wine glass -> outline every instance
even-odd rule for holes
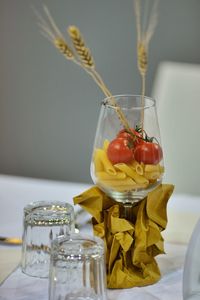
[[[146,197],[148,193],[157,187],[162,181],[164,170],[163,153],[161,145],[160,134],[157,116],[155,100],[149,97],[138,95],[118,95],[103,99],[100,114],[96,132],[91,163],[91,176],[93,181],[99,188],[116,201],[122,204],[124,217],[131,220],[133,206]],[[127,128],[119,117],[119,109],[129,127]]]

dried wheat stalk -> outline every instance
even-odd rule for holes
[[[137,59],[139,72],[141,76],[142,82],[141,97],[142,95],[142,107],[144,107],[144,103],[146,79],[146,75],[148,67],[148,50],[149,44],[155,30],[155,28],[157,24],[157,9],[158,1],[160,0],[153,0],[153,4],[151,8],[150,12],[147,18],[148,20],[147,25],[145,26],[141,26],[143,25],[141,12],[141,0],[134,0],[135,15],[136,19],[137,37]],[[143,129],[144,119],[144,109],[142,110],[141,121],[141,126]],[[146,0],[146,4],[149,0]]]
[[[88,47],[86,47],[84,39],[79,30],[76,26],[69,26],[68,28],[68,32],[73,44],[75,49],[82,64],[83,68],[85,68],[88,73],[94,78],[98,85],[100,84],[101,89],[103,89],[104,93],[107,97],[111,97],[112,96],[110,92],[103,81],[101,77],[95,69],[95,65],[94,60]]]
[[[47,7],[44,5],[44,10],[47,20],[42,17],[38,12],[35,12],[39,21],[38,24],[41,29],[41,33],[64,55],[66,59],[68,59],[72,61],[83,68],[94,80],[104,93],[107,98],[108,96],[110,102],[114,107],[118,116],[120,121],[125,129],[129,132],[131,132],[128,122],[121,109],[117,104],[115,99],[105,84],[99,73],[96,71],[95,66],[94,60],[91,54],[90,50],[86,45],[82,36],[79,30],[76,26],[68,26],[68,33],[72,41],[75,51],[68,45],[65,39],[55,23]]]
[[[120,120],[125,129],[131,132],[129,125],[122,111],[118,105],[117,104],[114,98],[106,86],[98,72],[95,69],[95,65],[94,60],[88,47],[86,47],[84,40],[78,28],[74,26],[69,26],[68,29],[69,36],[71,37],[74,47],[76,50],[83,64],[83,68],[84,66],[90,74],[97,83],[101,88],[106,96],[109,97],[110,103],[114,106]]]

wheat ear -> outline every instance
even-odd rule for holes
[[[148,68],[148,50],[149,44],[155,30],[157,23],[157,10],[158,0],[154,0],[154,2],[152,6],[148,20],[147,27],[142,29],[141,3],[141,0],[134,0],[134,8],[136,20],[137,38],[137,57],[138,69],[141,76],[142,83],[141,94],[141,100],[143,109],[141,115],[141,126],[143,130],[144,120],[144,101],[146,86],[146,76]]]
[[[127,131],[131,132],[130,127],[126,118],[121,109],[117,104],[115,99],[105,84],[99,73],[96,71],[93,57],[92,57],[90,49],[86,46],[84,39],[78,28],[75,26],[69,26],[68,28],[68,32],[78,56],[84,68],[90,74],[100,87],[106,96],[109,97],[110,102],[114,107],[121,123]]]
[[[104,93],[106,97],[109,97],[111,103],[114,107],[121,123],[127,131],[131,132],[128,122],[121,109],[117,104],[114,98],[101,77],[95,68],[95,64],[89,48],[85,44],[84,40],[79,30],[76,26],[69,26],[68,31],[70,37],[73,43],[74,48],[75,52],[73,50],[67,43],[54,21],[47,7],[44,5],[44,10],[47,20],[42,17],[36,12],[37,17],[39,21],[38,24],[41,29],[41,33],[63,54],[65,58],[72,61],[83,68],[94,80]]]
[[[105,95],[108,97],[112,96],[111,95],[110,91],[109,91],[98,72],[95,69],[95,63],[90,50],[86,45],[83,37],[79,29],[75,26],[69,26],[68,29],[68,33],[71,39],[80,61],[83,66],[83,68],[86,68],[89,74],[90,72],[94,80],[99,82],[97,83],[100,83]]]
[[[86,47],[84,40],[79,30],[76,26],[69,26],[68,29],[68,33],[71,38],[72,41],[78,55],[84,67],[89,68],[95,68],[94,60],[88,47]]]
[[[82,66],[82,62],[80,62],[76,55],[70,46],[69,46],[64,37],[58,28],[53,19],[47,7],[43,6],[44,10],[47,20],[44,18],[33,8],[35,14],[38,20],[38,24],[41,30],[40,30],[42,35],[46,38],[64,55],[66,59],[71,60],[80,66]],[[98,80],[97,84],[100,85],[100,80]],[[108,94],[107,92],[106,96],[110,96],[109,92]],[[94,81],[97,81],[96,77]],[[86,71],[89,73],[87,70]]]

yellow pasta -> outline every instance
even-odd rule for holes
[[[115,167],[116,168],[123,172],[133,179],[134,179],[135,182],[139,184],[147,184],[149,183],[148,179],[147,179],[143,176],[140,175],[134,170],[130,167],[124,163],[119,163],[114,165]]]
[[[160,172],[160,165],[158,164],[155,165],[151,164],[146,164],[144,168],[145,172]]]
[[[160,171],[162,173],[164,173],[164,166],[159,165]]]
[[[111,188],[119,192],[127,192],[141,189],[146,188],[150,185],[154,184],[162,175],[164,171],[164,167],[158,164],[157,165],[140,163],[134,160],[130,163],[126,164],[124,163],[112,164],[107,155],[107,149],[109,145],[109,141],[105,139],[102,149],[100,148],[96,149],[94,153],[94,164],[95,172],[98,182],[102,187],[106,188]]]
[[[131,167],[135,170],[138,163],[136,160],[134,160],[129,164],[130,166]]]
[[[128,186],[124,185],[126,186],[116,186],[115,189],[116,191],[121,192],[128,192],[133,190],[133,186],[126,185]]]
[[[161,177],[161,173],[157,171],[158,172],[154,171],[156,172],[145,172],[144,176],[145,174],[145,178],[149,179],[147,180],[152,180],[159,179]]]
[[[134,161],[127,165],[129,166],[134,170],[140,175],[143,175],[144,173],[144,166],[141,162],[141,164],[134,160]]]
[[[121,192],[126,192],[136,190],[143,188],[147,188],[148,184],[136,184],[133,186],[134,185],[130,186],[128,185],[120,186],[116,186],[114,187],[116,191]]]
[[[159,164],[154,165],[152,164],[149,164],[145,165],[145,169],[144,167],[145,172],[158,172],[163,173],[164,171],[164,167]]]
[[[127,192],[132,190],[133,188],[133,186],[119,186],[115,187],[115,190],[119,192]]]
[[[111,175],[103,171],[99,172],[96,172],[96,175],[98,179],[105,180],[112,180],[125,179],[127,177],[125,173],[123,172],[116,172],[116,175]]]
[[[103,150],[106,151],[107,151],[108,146],[110,142],[108,141],[110,140],[105,139],[103,145]]]
[[[117,173],[117,172],[109,160],[106,153],[103,149],[96,149],[95,153],[96,159],[96,161],[100,161],[102,164],[104,169],[108,174],[112,175],[116,175]],[[96,164],[95,166],[95,171],[96,169]]]
[[[116,187],[117,186],[132,186],[132,189],[136,184],[136,182],[132,179],[129,177],[126,178],[117,180],[101,180],[101,183],[105,185],[106,186]]]
[[[145,164],[145,171],[144,176],[148,179],[152,181],[153,180],[159,179],[162,175],[162,174],[164,171],[164,167],[160,166],[159,164],[155,165],[151,164],[147,164],[146,166]]]
[[[136,170],[137,174],[142,175],[144,174],[144,172],[143,168],[141,164],[137,163],[136,167],[135,168],[135,172]]]
[[[94,157],[93,161],[94,161],[95,172],[100,172],[104,170],[103,164],[102,163],[100,159],[99,160],[99,156],[97,152],[96,151],[95,149],[94,153]]]

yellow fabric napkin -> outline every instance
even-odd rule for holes
[[[174,189],[173,185],[166,184],[164,185],[159,185],[154,191],[150,192],[146,198],[140,202],[133,209],[133,217],[134,223],[120,217],[120,204],[110,198],[96,186],[89,189],[78,196],[74,197],[74,204],[78,204],[89,213],[92,215],[92,219],[94,234],[104,240],[106,252],[107,282],[108,288],[129,288],[137,286],[143,286],[155,283],[160,279],[160,273],[159,268],[154,257],[159,254],[164,253],[164,241],[160,232],[166,228],[167,222],[167,213],[166,209],[167,203]]]

